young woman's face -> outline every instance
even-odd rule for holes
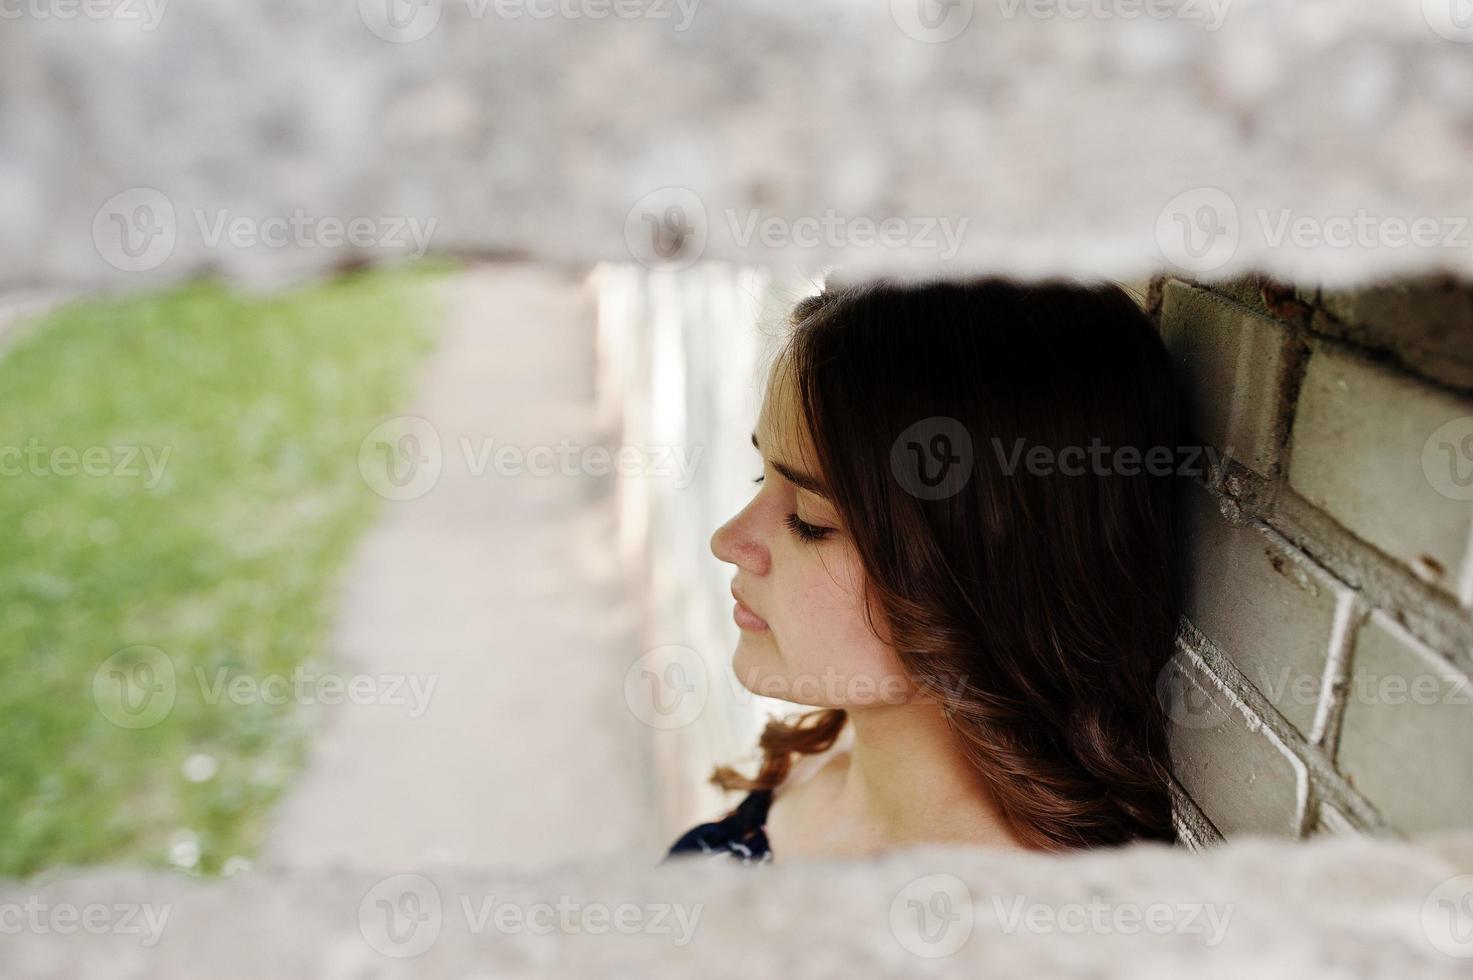
[[[858,553],[833,504],[824,496],[811,439],[803,423],[794,381],[781,360],[772,371],[754,437],[764,464],[757,491],[750,503],[713,534],[711,548],[716,557],[737,567],[733,582],[734,618],[741,631],[733,665],[741,684],[756,693],[813,706],[836,707],[904,703],[914,690],[895,653],[868,625],[865,614],[865,585]],[[876,608],[876,627],[885,628]]]

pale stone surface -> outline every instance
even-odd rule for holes
[[[1372,799],[1392,825],[1409,832],[1426,832],[1464,826],[1473,802],[1473,681],[1419,642],[1379,610],[1362,625],[1356,639],[1337,764],[1358,789]]]
[[[1266,723],[1224,685],[1197,655],[1182,645],[1163,673],[1163,685],[1171,685],[1174,695],[1167,704],[1169,721],[1168,734],[1175,777],[1216,828],[1230,840],[1243,835],[1300,836],[1304,824],[1309,778],[1307,766]]]
[[[1186,614],[1232,661],[1282,715],[1308,737],[1313,731],[1327,659],[1340,605],[1350,602],[1350,591],[1276,533],[1253,522],[1234,524],[1221,514],[1221,498],[1191,480],[1182,485],[1191,559],[1187,588]]]
[[[1473,505],[1462,469],[1449,470],[1446,450],[1459,448],[1473,414],[1473,398],[1454,395],[1332,342],[1316,342],[1299,394],[1290,447],[1289,482],[1293,489],[1365,541],[1403,564],[1422,580],[1468,603],[1473,597]]]
[[[595,0],[562,5],[583,16],[532,17],[529,5],[458,0],[285,0],[246,8],[229,0],[152,1],[104,17],[57,16],[61,4],[16,4],[0,37],[0,285],[75,283],[132,288],[213,269],[250,281],[272,281],[351,260],[430,248],[581,261],[664,256],[930,272],[978,270],[1141,277],[1170,260],[1196,276],[1229,277],[1256,267],[1284,279],[1342,284],[1433,267],[1473,272],[1473,249],[1449,240],[1473,208],[1465,162],[1473,153],[1473,58],[1453,4],[1410,0],[1237,0],[1231,3],[951,3],[929,28],[917,3],[761,0],[634,4],[643,17],[594,16]],[[1430,246],[1416,246],[1408,222],[1431,222]],[[359,246],[334,244],[360,218]],[[419,220],[419,240],[401,222]]]
[[[0,943],[0,967],[6,975],[46,980],[278,977],[344,978],[669,977],[749,978],[755,976],[1147,978],[1464,978],[1468,943],[1473,837],[1466,834],[1408,844],[1347,835],[1298,844],[1253,839],[1194,853],[1155,845],[1058,857],[957,848],[921,848],[849,863],[781,863],[761,869],[695,859],[688,865],[651,868],[648,855],[527,874],[442,867],[408,869],[386,878],[366,873],[249,873],[225,882],[203,883],[167,874],[119,871],[73,874],[41,881],[0,883],[0,904],[26,925]],[[101,904],[100,934],[55,932],[58,910]],[[140,906],[130,925],[162,922],[161,932],[121,932],[119,907]]]
[[[1289,331],[1281,324],[1241,308],[1208,291],[1172,279],[1165,284],[1160,328],[1184,386],[1189,417],[1198,434],[1222,453],[1264,475],[1272,474],[1278,465],[1282,423],[1286,412],[1285,385],[1297,354]]]

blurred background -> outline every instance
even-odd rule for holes
[[[1184,838],[1193,846],[1244,835],[1414,834],[1467,827],[1473,725],[1458,692],[1473,669],[1473,320],[1467,162],[1473,149],[1473,31],[1460,0],[1170,2],[1028,3],[671,3],[526,5],[430,0],[37,3],[0,9],[0,790],[0,876],[82,864],[147,864],[213,877],[255,868],[406,867],[425,861],[524,868],[629,852],[656,860],[676,833],[729,802],[704,782],[714,762],[750,763],[762,718],[785,707],[747,694],[730,674],[729,571],[707,553],[708,535],[746,500],[759,461],[749,442],[766,368],[789,310],[836,266],[848,276],[1064,275],[1126,282],[1170,347],[1197,434],[1232,458],[1185,496],[1192,584],[1176,671],[1166,678]],[[1433,701],[1399,702],[1367,680],[1434,681]]]
[[[408,865],[428,860],[527,866],[641,848],[654,861],[692,815],[722,806],[704,778],[715,761],[750,760],[766,703],[738,686],[726,665],[734,640],[724,570],[705,547],[712,530],[743,505],[761,465],[750,443],[767,355],[789,309],[814,283],[719,263],[671,274],[611,263],[576,273],[530,265],[439,262],[350,274],[268,296],[206,282],[133,299],[18,303],[6,314],[0,370],[6,491],[0,516],[4,685],[0,761],[0,874],[23,875],[57,865],[126,862],[230,875],[262,861],[295,867]]]

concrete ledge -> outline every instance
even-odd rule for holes
[[[0,945],[6,975],[37,978],[308,977],[318,978],[643,976],[652,977],[851,976],[1197,978],[1364,976],[1466,977],[1469,926],[1473,834],[1408,844],[1351,836],[1294,844],[1247,840],[1197,853],[1157,845],[1056,857],[929,847],[856,863],[781,864],[758,869],[694,858],[686,865],[651,868],[646,856],[610,864],[564,867],[533,875],[432,868],[384,876],[348,873],[246,875],[209,884],[160,873],[117,871],[82,873],[0,886],[7,933]],[[131,932],[122,932],[120,909],[132,909]],[[78,927],[89,914],[98,933]],[[70,908],[72,932],[60,932]]]
[[[958,0],[927,18],[914,0],[708,3],[697,0],[423,0],[291,0],[250,8],[223,0],[72,5],[105,13],[61,19],[47,3],[17,4],[0,37],[0,285],[65,283],[132,288],[208,272],[268,283],[346,264],[431,251],[583,262],[634,258],[662,268],[704,259],[919,274],[991,271],[1142,278],[1165,264],[1200,278],[1232,278],[1255,268],[1284,280],[1343,284],[1430,269],[1473,275],[1473,198],[1464,163],[1473,153],[1473,37],[1446,3],[1391,0],[1348,6],[1322,0]]]

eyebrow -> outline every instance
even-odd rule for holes
[[[796,470],[781,462],[774,460],[769,460],[774,469],[787,481],[802,489],[814,494],[829,499],[823,484],[816,478],[806,473]],[[761,449],[755,430],[751,437],[752,444],[760,453]]]

